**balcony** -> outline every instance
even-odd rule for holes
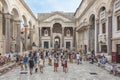
[[[119,10],[120,8],[120,0],[116,0],[114,4],[114,8],[115,12]]]
[[[100,43],[106,43],[106,34],[99,34],[99,38],[98,36],[99,39],[98,39]]]
[[[102,20],[106,18],[106,12],[104,11],[103,10],[100,14],[100,20]]]

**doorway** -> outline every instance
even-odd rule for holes
[[[71,42],[66,42],[66,49],[70,49],[71,44],[69,43]]]
[[[117,63],[120,63],[120,44],[117,44]]]
[[[47,49],[49,48],[49,42],[45,41],[44,44],[44,48]]]
[[[60,47],[60,37],[58,36],[57,35],[54,39],[54,47],[55,49],[59,49]]]

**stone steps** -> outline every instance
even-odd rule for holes
[[[16,64],[15,63],[11,63],[8,65],[4,66],[0,68],[0,76],[6,73],[16,67]]]

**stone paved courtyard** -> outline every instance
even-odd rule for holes
[[[21,72],[19,67],[16,67],[18,68],[11,70],[13,71],[10,71],[7,73],[1,76],[0,75],[0,80],[120,80],[120,77],[117,77],[109,74],[109,72],[107,72],[107,71],[100,68],[95,65],[89,64],[88,62],[84,62],[83,64],[78,65],[74,63],[73,64],[69,63],[68,62],[69,67],[68,69],[68,73],[64,73],[63,74],[61,65],[59,65],[58,72],[53,72],[53,66],[48,66],[47,63],[44,69],[44,73],[42,75],[40,72],[36,73],[33,72],[33,75],[28,74],[30,73],[26,74],[20,74]],[[89,74],[92,73],[98,73],[94,75]]]

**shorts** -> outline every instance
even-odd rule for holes
[[[43,65],[40,65],[40,68],[43,68]]]
[[[58,63],[54,63],[54,67],[58,67]]]
[[[67,68],[67,64],[63,64],[63,67],[66,68]]]

